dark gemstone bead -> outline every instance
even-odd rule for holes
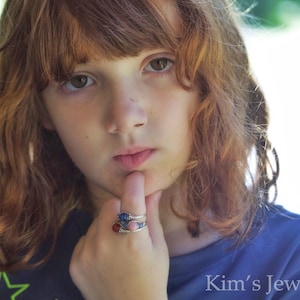
[[[119,233],[121,226],[120,224],[116,223],[115,222],[112,226],[112,230],[117,233]]]
[[[129,215],[128,213],[123,213],[125,212],[121,213],[118,215],[118,217],[122,222],[126,222],[130,220]]]

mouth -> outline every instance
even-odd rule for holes
[[[113,157],[114,161],[122,168],[128,170],[133,170],[139,167],[144,163],[151,157],[155,150],[150,148],[141,148],[137,149],[128,149]]]

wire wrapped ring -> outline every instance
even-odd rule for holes
[[[112,226],[112,230],[117,233],[127,233],[136,232],[140,231],[147,226],[146,222],[142,222],[132,221],[127,224],[126,224],[116,221]]]
[[[126,233],[137,232],[141,230],[147,226],[145,218],[146,218],[146,215],[135,215],[125,212],[120,212],[117,216],[117,220],[113,223],[112,228],[113,231],[117,233]]]
[[[129,213],[125,212],[120,212],[117,217],[121,222],[128,222],[138,220],[140,220],[146,217],[145,213],[144,215],[133,215]]]

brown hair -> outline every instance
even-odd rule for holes
[[[174,0],[180,19],[180,30],[175,30],[159,9],[155,0],[92,0],[88,1],[68,0],[8,0],[4,8],[1,23],[0,82],[0,176],[0,270],[12,271],[26,267],[45,239],[50,239],[53,248],[60,228],[71,210],[85,205],[83,196],[86,192],[83,176],[70,160],[55,132],[45,130],[40,121],[44,109],[41,100],[41,93],[51,80],[62,81],[69,78],[76,64],[86,62],[94,55],[100,54],[108,58],[136,55],[145,48],[163,47],[172,50],[176,56],[177,77],[186,89],[183,78],[188,78],[199,91],[199,106],[193,118],[192,127],[194,146],[192,156],[184,176],[189,192],[186,202],[187,212],[183,217],[187,219],[190,232],[197,236],[200,220],[226,236],[238,236],[241,240],[246,236],[259,205],[267,202],[269,180],[266,172],[268,143],[266,138],[267,116],[264,98],[250,75],[245,47],[231,15],[228,4],[225,0],[214,1]],[[256,150],[257,172],[251,186],[247,188],[245,184],[245,175],[248,169],[248,157],[254,146]]]

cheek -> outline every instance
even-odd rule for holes
[[[59,136],[62,143],[66,151],[74,163],[78,168],[84,172],[84,168],[89,165],[91,165],[91,161],[95,155],[93,150],[95,146],[94,145],[95,141],[93,141],[92,137],[89,137],[86,131],[81,128],[80,127],[79,123],[75,124],[71,122],[56,122],[56,131]]]

